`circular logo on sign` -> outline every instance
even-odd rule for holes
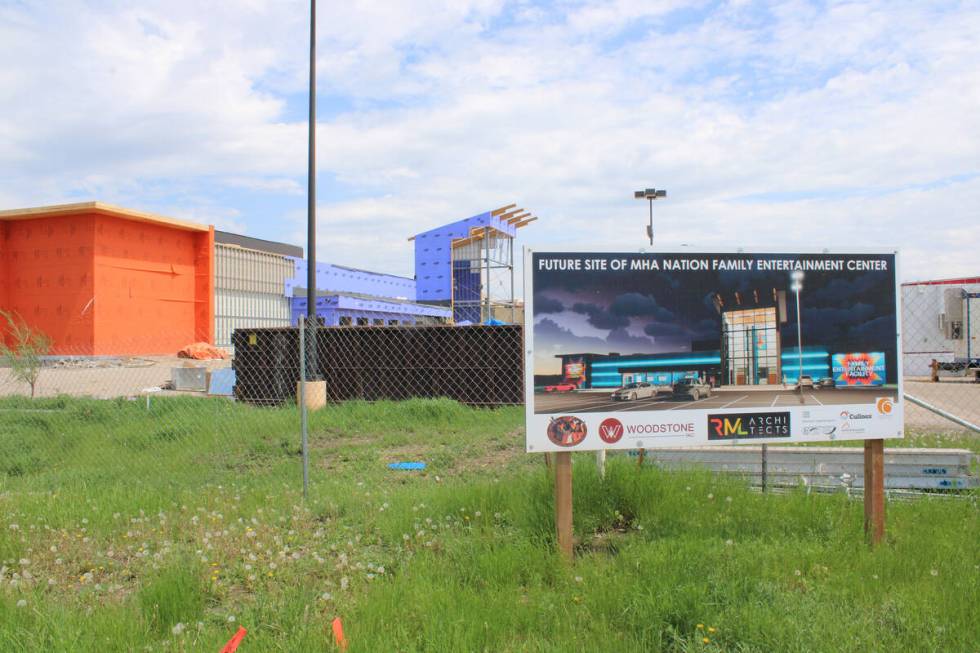
[[[606,444],[614,444],[620,440],[624,433],[624,428],[621,422],[615,418],[607,418],[600,423],[599,428],[599,436]]]
[[[876,404],[877,411],[881,414],[886,415],[891,413],[893,408],[893,403],[891,399],[887,397],[884,397],[877,399]]]
[[[561,416],[563,417],[553,418],[547,428],[547,434],[550,441],[556,445],[564,447],[572,447],[582,442],[585,438],[587,434],[587,427],[584,421],[579,418],[572,416]]]

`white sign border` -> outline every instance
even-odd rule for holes
[[[725,251],[720,248],[687,247],[665,248],[657,246],[630,251],[619,249],[598,249],[586,251],[566,248],[535,250],[525,246],[523,252],[525,391],[525,451],[530,453],[573,451],[633,450],[639,448],[674,447],[731,446],[742,444],[785,444],[904,438],[904,389],[902,351],[902,331],[900,265],[900,251],[898,247],[861,249],[851,248],[795,248],[791,251],[776,251],[768,247],[748,247]],[[777,255],[894,255],[894,282],[895,286],[897,387],[892,414],[881,418],[897,420],[895,435],[853,433],[831,438],[821,434],[809,436],[792,434],[788,437],[737,439],[710,442],[707,438],[707,425],[694,423],[693,435],[654,434],[631,438],[623,437],[614,444],[605,443],[598,436],[599,422],[614,415],[621,422],[624,415],[642,417],[648,425],[665,424],[663,419],[656,419],[657,414],[672,411],[641,411],[626,413],[580,413],[574,416],[585,421],[589,434],[596,434],[577,446],[561,447],[544,438],[535,438],[536,447],[532,442],[532,434],[545,428],[554,414],[535,415],[534,377],[534,339],[533,254],[576,254],[574,255],[651,254]],[[841,414],[845,411],[867,411],[870,404],[839,404],[830,406],[778,407],[790,411],[790,425],[792,430],[795,415],[806,409],[812,420],[830,420],[829,412]],[[736,408],[732,409],[718,408],[713,414],[734,414],[752,412],[757,409]],[[702,417],[705,411],[699,410],[698,415]]]

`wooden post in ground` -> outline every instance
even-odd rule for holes
[[[646,449],[642,448],[638,450],[638,457],[637,464],[639,468],[643,468],[642,467],[645,461],[645,450]]]
[[[565,559],[569,561],[573,559],[572,499],[572,466],[571,453],[566,451],[554,453],[555,463],[555,519],[558,542],[558,549]]]
[[[939,365],[937,359],[932,359],[930,365],[930,374],[931,382],[935,383],[939,382]]]
[[[885,529],[884,458],[884,440],[880,439],[864,441],[864,528],[869,544],[873,547],[881,543],[884,537]]]

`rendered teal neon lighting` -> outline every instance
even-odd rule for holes
[[[826,357],[830,355],[829,353],[825,352],[805,352],[802,354],[802,358],[811,358]],[[783,359],[797,359],[801,356],[797,353],[783,353],[781,357]]]
[[[720,364],[720,357],[703,357],[701,358],[673,359],[668,359],[634,360],[618,362],[600,362],[591,364],[593,368],[600,367],[615,367],[619,368],[649,366],[658,366],[662,367],[683,364]]]

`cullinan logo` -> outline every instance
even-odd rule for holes
[[[608,444],[614,444],[620,440],[624,433],[623,425],[617,418],[607,418],[600,423],[599,428],[599,435],[601,440]]]
[[[840,413],[841,420],[858,420],[871,419],[874,417],[869,413],[852,413],[846,410],[845,410]]]
[[[724,440],[781,437],[790,437],[790,412],[785,412],[771,413],[747,413],[716,415],[708,415],[708,440]]]
[[[876,409],[879,414],[884,415],[889,415],[893,412],[894,404],[890,397],[881,397],[876,400]]]

